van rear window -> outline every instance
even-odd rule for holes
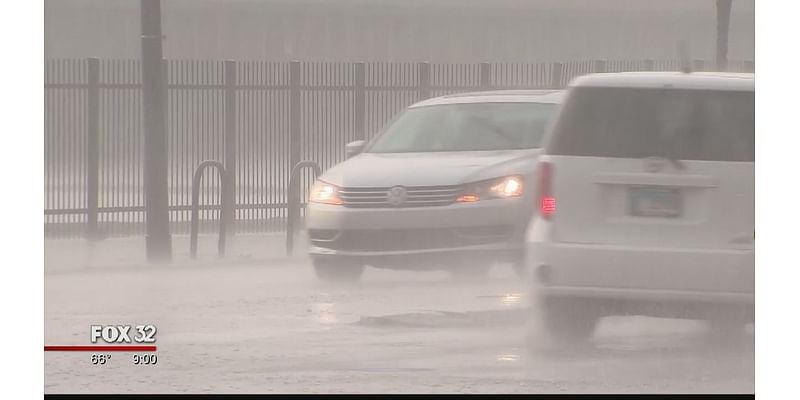
[[[655,156],[686,160],[738,161],[754,161],[754,92],[710,90],[584,87],[571,89],[553,127],[546,149],[547,154],[625,158],[641,158]]]

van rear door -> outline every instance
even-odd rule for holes
[[[550,135],[543,160],[550,163],[550,192],[557,205],[553,219],[555,240],[563,242],[662,247],[699,248],[751,248],[754,229],[754,91],[745,91],[656,88],[578,87],[571,89]]]

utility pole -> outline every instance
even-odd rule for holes
[[[160,0],[141,0],[141,45],[142,59],[141,63],[143,96],[145,198],[146,218],[146,248],[147,260],[153,262],[171,261],[171,238],[169,230],[168,192],[167,173],[167,150],[165,109],[166,79],[162,72],[162,51],[161,4]]]
[[[727,69],[728,43],[730,20],[732,4],[732,0],[716,0],[716,14],[717,18],[716,43],[716,67],[718,71],[724,71]]]

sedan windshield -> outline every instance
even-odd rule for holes
[[[412,108],[403,113],[377,138],[368,151],[375,153],[473,151],[521,149],[538,148],[548,124],[550,117],[555,109],[555,103],[476,103],[454,104]]]

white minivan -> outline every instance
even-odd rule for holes
[[[538,162],[537,212],[526,234],[526,259],[534,280],[534,297],[542,316],[542,325],[561,337],[590,338],[598,318],[609,315],[633,314],[747,322],[753,319],[754,297],[754,74],[718,73],[637,72],[587,75],[574,80],[545,140],[544,150]]]

